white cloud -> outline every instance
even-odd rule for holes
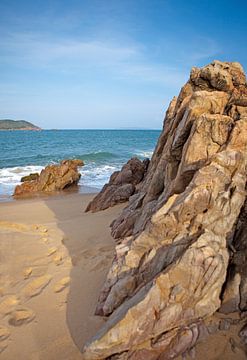
[[[130,80],[136,82],[148,82],[157,83],[166,86],[176,87],[181,86],[188,76],[187,71],[182,67],[166,65],[161,64],[152,59],[149,55],[152,51],[138,44],[117,44],[113,42],[94,39],[85,41],[81,40],[46,37],[45,35],[25,33],[19,34],[14,33],[0,39],[0,47],[1,49],[0,62],[15,65],[19,67],[39,69],[47,69],[63,73],[76,73],[88,71],[93,73],[101,71],[104,75],[106,70],[107,75],[115,79]]]
[[[0,40],[0,45],[2,53],[1,57],[13,62],[19,61],[28,61],[33,66],[52,65],[56,60],[65,61],[72,61],[92,62],[95,64],[108,64],[127,60],[138,54],[138,50],[133,47],[123,46],[95,40],[87,41],[82,41],[71,39],[63,39],[51,38],[47,39],[36,34],[22,34],[12,34]]]

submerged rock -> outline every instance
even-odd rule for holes
[[[243,300],[247,288],[245,280],[246,256],[240,256],[242,247],[245,249],[245,235],[244,230],[246,222],[242,214],[245,210],[247,163],[247,90],[245,74],[240,64],[215,61],[201,69],[193,67],[189,80],[182,89],[178,97],[172,100],[166,114],[164,126],[144,180],[138,186],[138,192],[130,198],[129,203],[112,225],[112,235],[117,239],[116,252],[111,268],[99,297],[96,314],[110,317],[99,332],[83,348],[84,358],[92,360],[107,359],[172,359],[194,346],[200,334],[200,322],[216,312],[220,307],[223,298],[232,308],[247,307]],[[232,287],[225,282],[228,277],[229,259],[239,275],[233,277]],[[238,288],[243,292],[237,299],[232,299]],[[237,253],[232,257],[235,245]],[[240,257],[244,263],[240,266]]]
[[[94,212],[106,209],[115,205],[119,203],[125,202],[135,193],[136,187],[142,180],[144,176],[148,166],[150,160],[147,159],[142,162],[137,158],[132,158],[122,167],[121,171],[117,171],[112,174],[110,178],[109,183],[105,185],[102,189],[88,205],[86,209],[86,212],[90,211]]]
[[[81,176],[78,170],[78,166],[83,166],[84,164],[82,160],[74,159],[76,160],[65,160],[61,161],[59,165],[49,165],[41,171],[40,175],[36,176],[33,180],[35,174],[31,174],[28,176],[32,177],[28,180],[25,180],[21,185],[17,185],[14,192],[14,196],[26,195],[26,194],[38,192],[51,192],[61,190],[69,186],[78,182]]]

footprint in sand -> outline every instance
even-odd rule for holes
[[[53,262],[57,265],[58,265],[62,264],[64,257],[65,256],[61,253],[56,254],[53,258]]]
[[[37,230],[42,233],[47,233],[48,231],[49,230],[45,227],[44,226],[35,224],[34,226],[33,224],[33,228],[36,230]]]
[[[30,231],[30,226],[23,224],[19,223],[15,223],[4,221],[0,221],[0,225],[1,227],[12,231],[16,231],[25,232]]]
[[[6,341],[2,343],[0,343],[0,354],[7,348],[8,344]]]
[[[7,347],[8,346],[8,342],[7,338],[8,339],[10,335],[10,330],[8,328],[1,326],[0,327],[0,353],[4,351]]]
[[[68,256],[65,260],[65,265],[67,265],[71,267],[72,263],[72,259],[69,257]]]
[[[53,248],[49,248],[47,255],[47,256],[51,256],[51,255],[55,254],[58,249],[55,247],[51,247]]]
[[[47,275],[42,276],[35,279],[29,282],[22,290],[22,295],[27,299],[35,296],[40,294],[47,285],[48,285],[52,278],[52,276],[47,274]]]
[[[0,304],[0,314],[3,317],[11,313],[19,303],[19,302],[18,298],[14,295],[8,295],[10,296],[6,296]]]
[[[23,270],[24,279],[28,279],[32,273],[33,270],[32,267],[29,267]]]
[[[65,277],[59,281],[54,287],[54,292],[58,293],[62,291],[69,285],[70,281],[70,277]]]
[[[20,308],[11,313],[9,320],[9,324],[13,326],[20,326],[24,324],[30,323],[35,318],[35,314],[31,309],[25,308]]]
[[[0,327],[0,342],[1,342],[7,339],[10,335],[10,330],[8,328],[1,326]]]

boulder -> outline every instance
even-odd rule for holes
[[[41,192],[52,192],[61,190],[69,186],[78,182],[81,176],[78,170],[78,166],[83,166],[84,164],[82,160],[65,160],[61,161],[59,165],[49,165],[43,169],[39,175],[37,176],[33,174],[30,174],[30,180],[26,180],[21,184],[16,186],[14,193],[14,196],[26,195],[27,194]]]
[[[105,185],[102,189],[88,205],[86,209],[86,212],[90,211],[95,212],[106,209],[120,203],[128,201],[131,195],[133,195],[136,190],[136,185],[138,185],[143,179],[149,163],[149,159],[145,159],[142,163],[138,158],[132,158],[123,166],[121,170],[113,173],[110,178],[109,183]]]
[[[107,321],[98,332],[83,348],[84,359],[96,360],[103,359],[153,360],[172,359],[193,347],[199,337],[201,323],[215,313],[221,307],[222,299],[234,310],[247,307],[237,289],[246,295],[246,257],[240,249],[246,249],[246,221],[245,210],[247,167],[247,90],[245,74],[240,64],[215,61],[201,69],[193,67],[190,77],[177,98],[173,98],[167,111],[162,131],[144,179],[138,186],[138,191],[131,197],[127,206],[112,224],[112,235],[117,239],[116,250],[112,265],[98,299],[96,314],[109,317]],[[229,266],[235,269],[230,271]]]

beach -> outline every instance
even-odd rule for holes
[[[1,203],[0,210],[0,247],[1,261],[0,270],[1,274],[0,291],[1,295],[0,310],[0,343],[1,359],[8,360],[17,358],[21,360],[48,360],[63,359],[69,360],[84,359],[80,351],[87,340],[94,336],[104,322],[104,318],[94,315],[98,296],[112,261],[114,253],[114,242],[111,237],[109,225],[125,205],[119,205],[104,211],[96,213],[84,213],[85,207],[92,198],[93,194],[72,194]],[[196,353],[188,355],[187,359],[196,358],[204,360],[227,359],[246,359],[243,350],[237,346],[240,327],[237,323],[228,330],[215,333],[196,346]],[[209,320],[212,328],[229,317],[219,314]]]
[[[74,360],[83,358],[80,351],[84,343],[92,337],[100,327],[105,320],[100,317],[93,316],[99,292],[112,261],[114,250],[114,242],[110,235],[109,225],[121,210],[122,205],[94,214],[84,212],[85,207],[92,198],[93,194],[67,194],[65,195],[1,203],[0,210],[0,248],[1,260],[0,271],[1,275],[0,286],[1,299],[0,306],[0,343],[1,359],[5,360],[14,359],[59,359]]]

